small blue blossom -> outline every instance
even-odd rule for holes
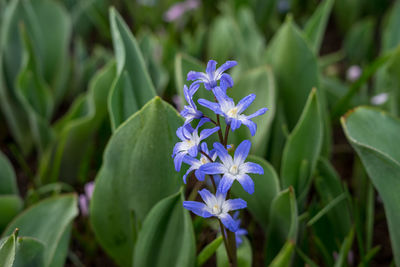
[[[237,61],[227,61],[217,69],[216,68],[217,62],[213,60],[209,60],[208,65],[207,63],[206,73],[200,72],[190,71],[187,76],[187,81],[195,81],[194,84],[204,83],[205,89],[210,90],[218,86],[217,81],[220,80],[222,85],[223,84],[225,88],[229,88],[233,86],[233,80],[229,74],[223,73],[227,70],[237,65]]]
[[[244,162],[247,157],[251,147],[251,143],[249,140],[245,140],[236,148],[234,155],[234,159],[229,155],[227,150],[219,143],[214,143],[214,148],[216,152],[222,163],[217,162],[204,164],[200,167],[200,171],[206,174],[221,174],[222,178],[219,184],[218,188],[221,192],[226,193],[231,187],[234,181],[237,179],[247,193],[252,194],[254,191],[254,183],[250,176],[246,173],[264,174],[263,168],[259,165],[255,163],[249,162]]]
[[[205,174],[199,171],[199,168],[203,165],[211,162],[208,157],[204,156],[206,155],[201,154],[200,159],[194,158],[188,155],[184,155],[183,162],[189,165],[190,165],[190,167],[187,171],[183,177],[183,180],[186,185],[186,181],[187,175],[193,171],[195,171],[195,175],[198,180],[200,181],[204,181],[205,175]],[[204,141],[201,145],[200,149],[211,158],[213,163],[215,161],[217,156],[214,149],[210,153],[207,146],[207,145]]]
[[[183,207],[191,211],[197,215],[206,218],[213,217],[217,217],[224,225],[228,229],[233,232],[236,232],[238,228],[238,225],[229,213],[231,211],[246,208],[247,206],[247,202],[239,198],[235,199],[230,199],[226,200],[226,193],[223,193],[217,190],[216,195],[214,195],[206,189],[203,189],[198,192],[205,203],[194,201],[183,201]]]
[[[228,97],[223,89],[216,87],[213,91],[218,103],[211,102],[205,99],[198,99],[199,104],[208,108],[215,112],[217,114],[224,116],[227,124],[229,124],[233,132],[234,131],[239,128],[242,124],[246,125],[249,129],[252,136],[254,136],[257,129],[257,125],[250,119],[263,114],[269,109],[263,108],[248,116],[241,113],[245,111],[254,100],[256,96],[253,94],[248,95],[238,102],[236,106],[232,98]]]
[[[240,228],[241,220],[239,218],[239,211],[236,211],[234,215],[233,214],[233,219],[234,219],[238,226],[238,228],[236,232],[235,231],[235,236],[237,247],[239,247],[243,242],[243,241],[242,237],[247,235],[249,233],[244,228]]]
[[[200,135],[198,134],[198,130],[204,123],[210,121],[206,118],[202,119],[194,130],[191,125],[187,124],[183,126],[178,128],[176,132],[177,136],[183,141],[177,143],[174,147],[172,157],[174,157],[174,162],[176,171],[180,171],[180,170],[184,156],[188,154],[193,157],[196,157],[198,153],[198,149],[200,142],[219,130],[219,127],[215,127],[211,129],[205,129],[201,131]]]
[[[193,100],[193,96],[198,89],[199,88],[199,84],[192,84],[189,89],[185,84],[183,89],[184,93],[184,96],[186,100],[189,105],[184,107],[180,114],[185,118],[185,125],[189,123],[194,119],[199,119],[203,117],[203,113],[197,109],[197,107]]]

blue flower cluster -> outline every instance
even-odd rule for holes
[[[183,126],[179,127],[176,133],[180,140],[174,147],[172,156],[174,161],[176,171],[180,171],[182,163],[189,164],[189,168],[183,177],[185,184],[189,174],[193,173],[199,181],[204,181],[207,174],[210,178],[216,194],[212,194],[208,189],[203,189],[198,192],[204,202],[190,201],[184,201],[183,206],[197,215],[205,218],[214,217],[218,218],[227,229],[237,234],[237,241],[241,240],[240,235],[248,232],[239,228],[240,221],[237,213],[232,218],[230,211],[246,208],[247,204],[243,199],[229,199],[229,190],[236,179],[249,194],[254,193],[254,182],[248,174],[263,174],[263,168],[258,164],[251,162],[245,162],[251,147],[251,142],[247,140],[242,141],[235,150],[232,157],[229,153],[232,147],[228,143],[229,131],[236,131],[242,124],[248,127],[252,136],[256,133],[257,125],[251,120],[255,117],[264,114],[268,108],[263,108],[250,115],[242,114],[251,104],[256,97],[253,93],[245,97],[236,104],[227,94],[229,88],[233,87],[234,83],[232,77],[224,72],[238,64],[234,61],[228,61],[216,69],[217,61],[211,60],[207,64],[206,73],[190,71],[187,76],[188,81],[193,81],[190,87],[184,86],[183,90],[185,98],[188,103],[180,113],[185,119]],[[193,98],[202,84],[205,89],[212,92],[215,102],[204,99],[198,99],[198,104],[211,110],[216,116],[215,120],[207,116],[199,110]],[[208,149],[205,139],[217,132],[220,140],[214,143],[212,151]],[[223,135],[221,117],[225,119],[225,132]],[[214,127],[198,130],[207,124],[214,124]],[[197,125],[194,129],[191,124],[197,120]]]

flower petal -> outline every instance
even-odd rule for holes
[[[215,205],[216,199],[214,195],[209,191],[207,189],[203,189],[197,192],[199,193],[199,194],[208,207],[212,207],[211,208]]]
[[[241,209],[243,209],[247,207],[247,202],[242,199],[238,198],[234,199],[229,199],[225,202],[229,211]]]
[[[212,214],[208,212],[207,206],[203,203],[195,201],[184,201],[183,203],[183,207],[191,211],[197,215],[206,218],[208,218],[212,216]]]
[[[204,140],[205,139],[216,132],[221,128],[217,126],[218,127],[215,127],[211,129],[205,129],[201,131],[200,136],[200,140]]]
[[[251,147],[251,142],[248,140],[243,140],[236,149],[234,155],[234,163],[238,165],[240,165],[244,162],[248,155]]]
[[[218,68],[215,72],[215,76],[214,76],[216,80],[220,79],[223,73],[227,70],[237,65],[237,62],[235,61],[227,61]]]
[[[208,81],[208,77],[205,73],[201,72],[191,71],[187,74],[187,80],[189,81],[196,80],[200,80],[204,82],[207,82]]]
[[[180,171],[183,159],[186,154],[186,152],[181,152],[177,154],[176,155],[174,159],[175,170],[178,172]]]
[[[220,114],[221,116],[222,112],[218,103],[216,103],[209,101],[205,99],[198,99],[198,103],[203,106],[213,111],[214,113],[219,114]]]
[[[229,88],[233,87],[234,83],[233,79],[232,78],[229,74],[224,73],[224,74],[221,75],[220,84],[221,89],[223,89],[226,93],[227,88]]]
[[[207,163],[200,166],[199,170],[204,173],[207,174],[212,174],[210,175],[219,174],[223,174],[226,170],[226,168],[220,163]]]
[[[223,145],[218,142],[215,142],[213,146],[218,156],[222,162],[225,166],[231,166],[233,162],[232,157],[229,155],[227,150],[225,149]]]
[[[244,190],[250,194],[253,194],[254,192],[254,183],[250,176],[247,175],[247,174],[237,175],[237,179],[242,186]]]
[[[216,69],[217,62],[214,60],[209,60],[207,64],[206,71],[207,75],[211,78],[209,79],[213,79],[214,73]]]
[[[251,162],[246,162],[240,166],[240,169],[244,171],[242,172],[249,173],[260,174],[264,174],[264,171],[262,167],[258,164]]]
[[[254,113],[246,117],[249,119],[251,119],[257,116],[259,116],[265,114],[268,109],[269,108],[262,108],[260,109]]]
[[[254,94],[250,94],[239,101],[237,105],[238,113],[240,114],[249,107],[256,97],[256,95]]]
[[[238,228],[238,226],[230,215],[226,213],[227,214],[222,214],[217,217],[219,218],[226,228],[232,232],[236,232]]]
[[[241,119],[241,122],[248,127],[252,136],[254,136],[256,132],[257,128],[257,127],[256,123],[255,123],[249,119],[245,118],[246,119]]]
[[[221,180],[218,186],[218,190],[222,193],[226,193],[231,187],[235,179],[232,176],[228,175],[224,175]]]

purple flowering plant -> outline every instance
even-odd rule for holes
[[[187,104],[181,112],[185,121],[183,125],[177,129],[176,133],[181,141],[176,144],[172,154],[176,171],[180,170],[183,163],[190,165],[183,177],[183,182],[187,182],[188,177],[194,177],[206,187],[197,192],[201,196],[202,202],[190,200],[183,202],[183,207],[197,215],[206,218],[217,217],[229,260],[232,266],[237,266],[236,251],[236,246],[242,242],[242,236],[248,232],[240,227],[239,213],[231,213],[234,211],[246,208],[247,202],[239,198],[231,199],[230,190],[236,179],[247,193],[254,194],[254,182],[249,174],[263,174],[264,170],[259,164],[245,161],[251,149],[251,140],[244,140],[234,149],[233,156],[229,153],[235,145],[228,144],[229,133],[235,131],[243,125],[248,128],[252,136],[256,135],[257,125],[251,120],[255,117],[262,115],[266,112],[268,108],[262,108],[250,115],[243,114],[256,98],[255,94],[250,94],[239,101],[236,105],[233,99],[228,96],[229,89],[235,85],[231,76],[224,72],[237,65],[237,61],[228,61],[217,68],[217,61],[211,60],[207,63],[206,73],[190,71],[187,76],[187,81],[193,81],[189,87],[185,85],[183,89],[185,99]],[[214,112],[215,118],[211,118],[199,110],[193,98],[197,91],[204,89],[213,93],[215,103],[205,99],[199,99],[198,104]],[[219,142],[213,143],[213,149],[209,150],[205,140],[213,134],[218,134]],[[225,122],[225,131],[222,122],[223,118]],[[207,176],[211,183],[207,183]],[[191,124],[196,124],[195,128]]]

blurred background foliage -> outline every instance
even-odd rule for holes
[[[235,187],[233,193],[247,200],[249,205],[242,221],[250,233],[238,252],[240,266],[390,266],[400,265],[400,178],[400,121],[400,1],[380,0],[188,0],[180,2],[175,0],[0,0],[0,230],[2,234],[0,254],[15,258],[14,266],[111,266],[169,266],[194,266],[196,256],[216,235],[215,225],[195,217],[192,227],[188,215],[179,204],[183,196],[188,196],[195,184],[189,183],[185,190],[180,190],[182,174],[175,174],[170,156],[175,139],[175,131],[181,121],[171,105],[180,110],[184,104],[182,90],[189,70],[203,71],[207,60],[214,59],[220,64],[231,58],[239,63],[231,72],[236,84],[229,93],[237,100],[252,92],[258,96],[248,113],[266,106],[269,114],[257,121],[259,131],[253,139],[252,159],[264,167],[265,175],[255,177],[256,192],[251,198]],[[216,256],[199,260],[207,266],[228,266],[222,246],[215,246]],[[247,131],[240,129],[230,136],[233,144],[250,137]],[[96,178],[96,186],[89,211],[90,192],[84,188]],[[170,227],[160,234],[160,243],[150,239],[163,224]],[[152,256],[166,261],[149,261]],[[182,254],[175,251],[176,247],[182,247]],[[173,254],[176,261],[168,262]],[[208,98],[202,91],[199,97]],[[159,251],[153,256],[149,251]]]

